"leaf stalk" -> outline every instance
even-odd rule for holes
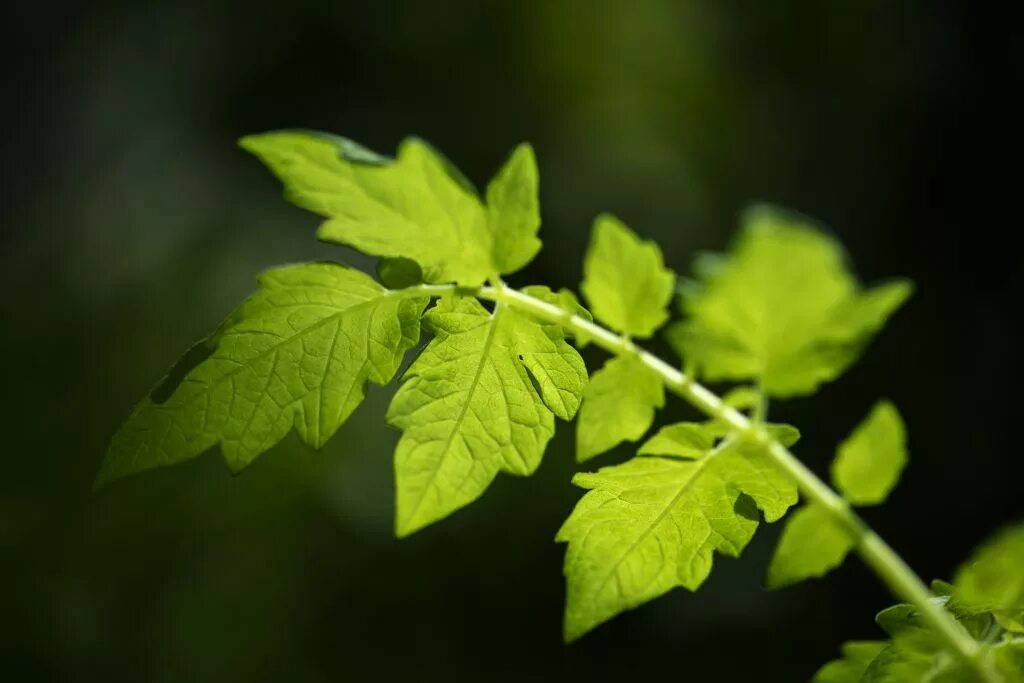
[[[856,552],[897,598],[914,606],[924,621],[941,639],[949,652],[969,665],[986,682],[999,683],[980,660],[981,647],[957,621],[936,600],[930,590],[898,554],[856,514],[848,503],[782,444],[770,436],[759,420],[752,420],[739,411],[725,404],[719,396],[671,364],[638,346],[630,339],[572,312],[496,281],[494,286],[459,288],[453,285],[425,285],[409,288],[424,296],[469,295],[521,310],[549,322],[559,324],[614,355],[632,355],[660,376],[666,387],[709,417],[721,420],[742,436],[762,445],[775,463],[791,476],[806,499],[822,507],[853,539]]]

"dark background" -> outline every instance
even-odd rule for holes
[[[760,581],[779,528],[764,528],[740,560],[719,558],[709,582],[695,595],[682,590],[614,620],[569,648],[560,643],[562,549],[551,538],[574,503],[571,428],[562,425],[537,476],[527,480],[502,475],[480,502],[400,543],[392,537],[391,453],[399,433],[382,422],[391,389],[378,389],[321,454],[292,437],[234,478],[215,455],[137,477],[92,496],[89,487],[111,432],[174,359],[247,294],[257,271],[285,261],[329,257],[369,265],[346,250],[314,242],[316,219],[281,202],[278,183],[233,145],[245,133],[298,125],[338,132],[386,153],[408,132],[429,138],[481,185],[521,139],[534,142],[541,168],[545,250],[514,282],[575,286],[592,216],[610,210],[662,245],[671,266],[684,273],[694,250],[725,247],[740,210],[753,199],[775,202],[820,218],[844,241],[865,281],[903,274],[918,282],[918,293],[852,371],[812,399],[776,404],[772,417],[794,421],[806,434],[797,452],[822,473],[836,444],[881,395],[894,399],[909,425],[913,462],[889,503],[866,516],[924,577],[948,576],[979,539],[1024,512],[1019,430],[1021,270],[1019,197],[1021,45],[1016,25],[990,4],[898,0],[621,2],[551,0],[532,2],[103,2],[67,7],[15,2],[4,9],[2,143],[3,476],[0,480],[0,678],[7,680],[205,681],[464,680],[804,680],[844,641],[879,635],[871,617],[893,600],[856,558],[827,579],[776,592],[763,591]],[[660,419],[693,415],[676,400]],[[627,458],[622,448],[594,466]]]

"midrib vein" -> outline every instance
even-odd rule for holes
[[[628,557],[657,527],[672,510],[679,501],[689,490],[702,473],[710,461],[719,455],[731,445],[731,440],[724,443],[703,457],[696,461],[697,465],[689,479],[682,485],[678,491],[656,517],[617,559],[607,574],[602,580],[598,586],[596,593],[600,593],[615,575],[618,569]]]
[[[491,317],[489,329],[480,353],[479,362],[470,385],[467,391],[466,399],[462,405],[451,430],[440,453],[436,466],[432,471],[430,479],[424,488],[423,492],[410,516],[412,520],[418,515],[428,492],[434,485],[441,467],[449,452],[455,437],[458,434],[481,377],[495,337],[499,319],[503,308],[501,303],[496,303],[494,312]]]
[[[203,393],[210,391],[212,388],[220,386],[242,372],[277,352],[287,345],[333,322],[338,322],[340,327],[340,318],[345,315],[377,305],[388,299],[396,300],[416,297],[403,293],[408,290],[387,291],[380,296],[365,300],[359,303],[326,316],[310,326],[298,331],[294,334],[269,347],[255,356],[244,361],[239,361],[229,358],[222,359],[237,363],[238,367],[208,382],[203,383]],[[290,304],[286,307],[302,307],[307,306],[314,307],[329,307],[325,304]],[[153,404],[157,407],[166,406],[177,392],[177,388],[174,393],[165,403]],[[182,380],[182,384],[191,379],[187,376]],[[229,334],[232,329],[228,329],[222,336]],[[243,331],[242,334],[247,334],[251,331]],[[263,333],[264,331],[255,330],[254,332]],[[400,291],[401,295],[395,296]]]

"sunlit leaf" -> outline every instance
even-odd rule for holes
[[[837,243],[807,221],[761,206],[747,213],[741,233],[727,257],[704,258],[697,263],[698,284],[684,290],[682,307],[687,319],[670,327],[667,338],[686,361],[694,364],[710,380],[735,380],[758,379],[767,393],[781,397],[811,393],[822,383],[835,379],[854,361],[891,314],[909,297],[912,287],[908,281],[897,281],[863,291],[846,267],[844,254]]]
[[[530,146],[521,145],[487,188],[488,207],[481,201],[469,183],[450,162],[421,140],[411,137],[402,142],[394,160],[369,151],[344,138],[311,132],[284,131],[244,137],[239,145],[259,157],[284,183],[288,200],[327,218],[317,233],[324,240],[349,245],[369,255],[407,258],[420,264],[426,282],[454,282],[469,286],[480,284],[491,275],[514,272],[530,261],[540,248],[536,166]]]
[[[958,571],[954,583],[957,601],[976,609],[1005,612],[1024,613],[1024,523],[1004,530],[981,546]]]
[[[595,318],[621,333],[642,338],[650,336],[669,319],[667,307],[671,298],[675,279],[674,274],[664,267],[660,249],[652,242],[642,240],[619,220],[609,215],[601,215],[595,222],[591,240],[584,262],[584,279],[581,288]]]
[[[521,475],[531,474],[539,465],[544,449],[554,430],[554,417],[571,420],[578,409],[587,377],[585,366],[575,349],[565,342],[560,326],[543,324],[500,304],[492,314],[473,298],[442,298],[425,316],[426,325],[435,337],[408,370],[388,412],[388,421],[404,430],[395,455],[397,498],[396,533],[403,537],[478,499],[500,471]]]
[[[809,504],[794,512],[787,520],[768,570],[766,582],[769,588],[777,588],[809,578],[820,577],[840,565],[853,546],[853,542],[848,532],[835,522],[827,511],[815,504]]]
[[[851,503],[861,506],[878,504],[883,502],[897,482],[908,459],[905,430],[901,417],[893,404],[887,401],[879,401],[868,416],[838,448],[836,457],[832,464],[832,479],[836,486]]]
[[[564,634],[570,641],[624,610],[638,606],[680,585],[694,591],[710,574],[714,551],[736,557],[750,540],[758,524],[758,508],[768,522],[778,520],[797,499],[796,485],[758,448],[735,438],[695,459],[638,456],[625,463],[604,468],[593,474],[577,474],[574,483],[588,490],[556,536],[559,541],[569,543],[564,564],[568,587]]]
[[[592,375],[585,391],[577,423],[577,459],[581,462],[610,449],[624,441],[636,441],[645,434],[653,422],[655,411],[664,406],[664,389],[660,377],[633,355],[612,358],[599,370]]]

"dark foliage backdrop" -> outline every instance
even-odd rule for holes
[[[56,6],[11,2],[3,18],[2,236],[3,475],[0,481],[0,677],[4,680],[208,681],[459,680],[802,680],[835,653],[841,640],[876,636],[871,616],[891,599],[855,559],[829,579],[770,594],[759,587],[777,529],[765,528],[741,560],[720,559],[706,587],[694,595],[681,590],[616,620],[569,648],[560,643],[561,553],[552,536],[574,502],[571,429],[560,429],[537,476],[526,481],[503,476],[479,504],[403,542],[392,538],[391,452],[399,434],[382,423],[390,390],[377,390],[327,449],[315,454],[291,437],[236,478],[212,455],[90,494],[91,479],[116,424],[177,356],[251,290],[255,272],[282,261],[354,255],[313,241],[315,218],[283,204],[275,181],[233,145],[241,134],[294,125],[336,131],[387,152],[408,132],[428,137],[477,181],[483,181],[520,139],[534,142],[541,166],[545,251],[516,281],[575,286],[591,219],[610,210],[662,245],[672,267],[684,272],[694,250],[724,247],[740,210],[751,200],[773,201],[817,217],[835,229],[865,280],[905,274],[918,282],[918,294],[853,371],[812,400],[780,403],[772,410],[806,432],[798,453],[822,471],[836,443],[881,394],[896,400],[910,425],[912,464],[888,505],[868,517],[925,577],[947,576],[977,540],[1023,512],[1019,437],[1021,251],[1010,237],[1018,227],[1021,47],[1014,24],[989,5],[918,0],[610,2],[588,0],[397,2],[124,2]],[[674,402],[663,419],[689,414]],[[622,448],[597,465],[628,457]]]

